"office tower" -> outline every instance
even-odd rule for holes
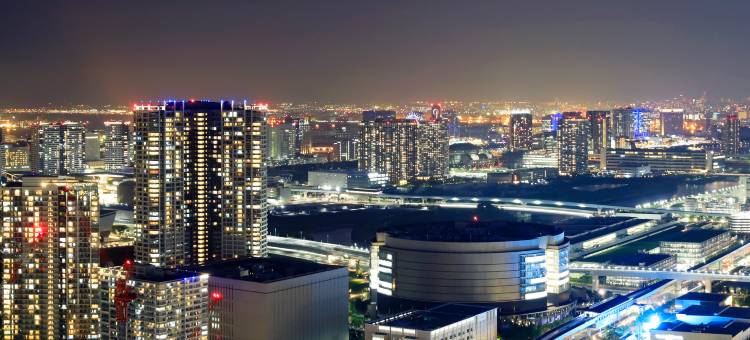
[[[684,135],[683,125],[684,123],[684,109],[659,109],[661,124],[661,136],[680,136]]]
[[[737,114],[728,114],[726,117],[724,127],[722,131],[722,150],[725,155],[734,155],[739,153],[740,151],[739,124],[739,120]]]
[[[96,184],[64,178],[42,177],[25,177],[23,183],[12,182],[0,189],[3,208],[1,230],[3,251],[2,304],[3,339],[82,339],[99,337],[99,311],[97,298],[99,254],[99,205]]]
[[[127,166],[130,157],[129,153],[130,135],[130,122],[114,121],[105,121],[104,138],[104,147],[103,151],[105,170],[117,172],[122,170]]]
[[[460,122],[458,118],[458,114],[454,111],[449,109],[442,112],[442,117],[447,121],[448,129],[448,133],[449,137],[460,137]]]
[[[8,147],[4,142],[4,134],[1,128],[0,131],[0,174],[4,173],[7,171],[6,162],[6,154]]]
[[[294,151],[296,156],[304,154],[309,154],[310,149],[312,146],[309,121],[307,118],[300,118],[296,119],[289,119],[288,123],[292,125],[294,133],[293,138],[294,143],[293,145]]]
[[[396,114],[392,111],[364,111],[359,149],[359,170],[386,175],[391,184],[403,185],[415,181],[443,180],[447,174],[448,168],[448,146],[447,121],[441,120],[396,119]]]
[[[589,151],[595,154],[601,154],[606,151],[608,144],[607,137],[608,139],[608,123],[609,111],[587,111],[586,116],[589,121],[590,127],[590,134]]]
[[[13,143],[5,144],[4,153],[4,163],[5,171],[26,171],[30,170],[29,163],[29,156],[30,154],[28,142],[23,141]]]
[[[290,124],[269,124],[267,133],[268,139],[268,153],[269,159],[276,161],[284,160],[292,158],[295,156],[295,142],[296,138],[294,126]]]
[[[200,340],[207,339],[209,320],[208,275],[187,271],[143,266],[127,263],[121,267],[101,268],[99,298],[101,314],[101,339],[109,340],[122,339],[183,339]]]
[[[585,173],[587,171],[588,153],[588,142],[590,138],[590,122],[578,112],[565,112],[559,122],[558,133],[558,141],[559,171],[561,175],[572,175]]]
[[[357,160],[359,155],[358,150],[359,141],[356,139],[342,139],[334,142],[334,159],[339,162],[348,161],[352,161]]]
[[[248,105],[223,102],[190,101],[137,106],[135,112],[135,162],[136,174],[135,223],[140,234],[136,243],[136,262],[167,268],[191,264],[201,264],[213,259],[232,258],[250,256],[266,256],[267,250],[266,163],[265,116]]]
[[[85,148],[84,146],[85,154],[85,161],[97,161],[101,159],[101,148],[100,137],[98,132],[89,132],[85,137]]]
[[[530,110],[515,110],[511,112],[509,127],[509,142],[511,150],[526,150],[530,149],[532,142],[531,136],[532,128],[532,116]]]
[[[39,125],[32,135],[31,162],[32,171],[41,174],[49,176],[54,176],[81,173],[84,171],[85,148],[85,128],[82,124],[75,122],[63,122],[61,123],[44,123]]]

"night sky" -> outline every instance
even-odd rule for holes
[[[750,0],[600,1],[277,1],[4,1],[0,2],[0,106],[40,104],[126,104],[145,98],[195,97],[200,98],[247,98],[272,101],[393,102],[416,100],[604,100],[627,101],[669,98],[680,94],[743,98],[750,94]]]

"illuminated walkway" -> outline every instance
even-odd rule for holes
[[[650,279],[665,279],[695,281],[714,280],[741,282],[750,282],[750,275],[740,274],[733,274],[701,269],[693,270],[656,270],[640,267],[608,266],[593,266],[589,265],[583,266],[575,263],[571,263],[568,268],[572,272],[576,272],[591,273],[592,276],[612,276],[635,277]]]

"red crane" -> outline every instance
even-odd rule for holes
[[[125,272],[124,277],[120,278],[116,281],[114,303],[115,301],[116,317],[116,322],[123,323],[127,322],[127,309],[130,302],[134,300],[137,296],[127,285],[127,281],[129,278],[133,268],[133,264],[131,260],[126,260],[123,265]]]

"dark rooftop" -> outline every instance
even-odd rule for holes
[[[709,324],[693,325],[681,322],[662,322],[655,330],[696,333],[713,334],[727,334],[733,336],[749,328],[750,328],[750,323],[740,322],[730,322],[723,324],[711,323]]]
[[[717,229],[695,228],[691,228],[687,229],[683,229],[679,232],[664,234],[662,241],[673,242],[690,242],[688,243],[702,242],[717,236],[729,232],[726,230]]]
[[[135,266],[133,278],[136,279],[153,282],[166,282],[184,279],[197,278],[200,274],[193,271],[181,269],[168,269],[146,265],[135,264]]]
[[[638,252],[634,253],[621,254],[613,253],[606,253],[585,258],[585,262],[593,262],[623,266],[649,266],[669,258],[673,255],[665,254],[657,254]]]
[[[737,319],[750,319],[750,308],[742,307],[729,307],[723,306],[701,305],[692,305],[679,312],[679,314],[702,316],[716,316]]]
[[[691,292],[689,292],[677,298],[677,300],[687,300],[700,301],[717,302],[721,302],[727,299],[727,295],[715,293]]]
[[[262,283],[268,283],[340,268],[339,266],[327,265],[284,256],[273,255],[266,258],[249,258],[217,262],[194,268],[196,272],[208,273],[212,276],[240,280]]]
[[[383,230],[393,237],[405,239],[442,242],[497,242],[525,240],[547,235],[557,235],[563,232],[553,226],[527,223],[499,221],[466,223],[462,222],[452,221],[448,222],[438,222],[427,224],[422,224],[398,226]]]
[[[496,308],[495,306],[469,305],[463,304],[444,304],[428,310],[409,312],[377,322],[377,324],[394,327],[427,331],[435,330]]]
[[[617,295],[604,301],[590,307],[586,310],[595,313],[600,313],[604,312],[631,299],[628,296]]]

